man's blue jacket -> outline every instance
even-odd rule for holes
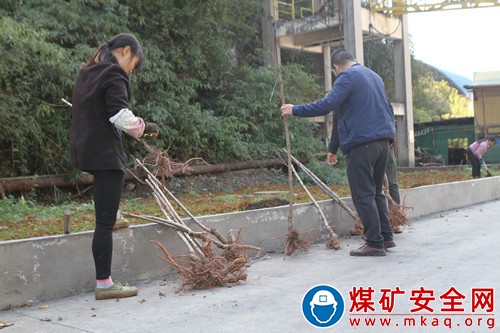
[[[293,115],[303,117],[312,117],[325,115],[336,109],[337,121],[337,126],[340,148],[344,154],[353,148],[373,141],[386,140],[393,141],[395,136],[395,129],[394,116],[390,106],[382,80],[375,72],[359,64],[355,64],[338,75],[331,90],[325,98],[308,104],[298,105],[293,106]]]

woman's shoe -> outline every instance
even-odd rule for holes
[[[130,221],[123,217],[120,211],[118,211],[116,217],[116,222],[113,228],[113,230],[116,230],[129,227],[130,225]]]
[[[101,300],[121,298],[136,296],[138,293],[138,288],[129,286],[128,284],[123,285],[119,282],[115,282],[112,288],[95,288],[95,300]]]

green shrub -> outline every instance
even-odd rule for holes
[[[323,94],[314,77],[305,73],[300,66],[260,67],[261,43],[257,37],[261,21],[255,18],[261,4],[259,0],[245,1],[220,0],[173,2],[100,0],[80,2],[70,2],[33,0],[27,2],[1,1],[0,9],[0,177],[61,173],[76,174],[68,159],[68,143],[70,122],[70,108],[61,102],[61,98],[71,100],[73,85],[81,64],[89,58],[99,43],[121,32],[133,32],[142,42],[145,56],[144,69],[131,75],[133,97],[131,107],[135,114],[160,125],[160,135],[152,144],[167,152],[171,158],[179,160],[200,157],[209,163],[225,162],[274,157],[285,145],[283,121],[280,115],[280,102],[278,75],[282,74],[288,103],[312,102]],[[308,120],[290,117],[290,129],[294,154],[307,157],[323,151],[324,147],[316,136],[318,125]],[[126,139],[126,152],[134,156],[143,157],[145,153],[141,145],[133,139]]]

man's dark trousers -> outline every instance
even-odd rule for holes
[[[389,141],[376,141],[353,148],[346,153],[346,167],[353,203],[363,224],[366,241],[369,246],[380,249],[384,248],[384,240],[388,241],[392,240],[392,233],[391,229],[387,203],[383,190],[383,184],[389,151]]]

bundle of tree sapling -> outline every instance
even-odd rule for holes
[[[250,264],[246,251],[261,251],[260,247],[240,244],[240,231],[235,237],[231,230],[227,238],[214,228],[209,228],[203,224],[170,192],[142,162],[136,159],[136,164],[146,172],[146,183],[150,188],[155,199],[164,217],[160,217],[123,213],[124,216],[138,218],[160,224],[173,229],[187,248],[189,254],[173,257],[165,246],[156,240],[152,241],[163,254],[162,259],[176,268],[184,280],[180,290],[188,286],[194,289],[205,289],[220,286],[226,286],[236,284],[247,278],[246,269]],[[198,230],[194,230],[185,224],[183,220],[177,212],[172,202],[187,214]]]
[[[285,249],[285,254],[288,256],[299,250],[307,251],[311,247],[311,242],[304,240],[299,232],[294,228],[293,185],[293,174],[292,172],[293,168],[291,160],[291,144],[288,120],[288,116],[286,114],[283,118],[285,133],[286,144],[287,162],[288,176],[289,192],[288,190],[289,198],[288,230],[287,239]],[[282,76],[280,71],[279,77],[281,105],[285,104],[285,99],[283,81]]]

